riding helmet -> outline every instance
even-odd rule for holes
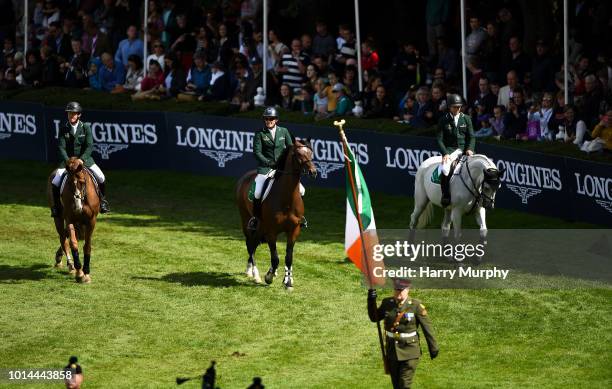
[[[67,103],[65,110],[67,112],[75,112],[80,113],[82,112],[82,108],[80,104],[78,102],[74,101]]]
[[[452,106],[462,106],[463,104],[463,100],[461,96],[457,94],[452,94],[448,96],[447,101],[447,106],[451,107]]]
[[[278,113],[276,108],[271,106],[270,107],[266,107],[263,113],[263,118],[271,117],[274,118],[278,118]]]

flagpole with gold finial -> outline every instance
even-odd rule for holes
[[[346,122],[344,118],[333,123],[338,128],[345,156],[345,165],[351,187],[353,202],[355,208],[355,212],[358,223],[363,255],[364,270],[365,270],[369,289],[373,289],[373,285],[370,274],[369,263],[367,256],[368,254],[366,248],[364,236],[363,234],[364,228],[359,209],[357,192],[355,186],[354,175],[351,168],[351,164],[348,157],[349,153],[348,146],[349,148],[348,142],[343,127]],[[388,367],[386,361],[382,332],[379,319],[376,317],[376,323],[385,372],[388,373]]]

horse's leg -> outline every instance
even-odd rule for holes
[[[451,211],[451,219],[452,225],[454,232],[454,237],[455,241],[459,241],[461,237],[462,210],[461,207],[453,207]]]
[[[84,258],[83,269],[84,275],[82,279],[82,283],[91,283],[90,270],[91,244],[92,237],[95,226],[95,219],[90,226],[84,227],[84,241],[85,239],[84,248]]]
[[[74,261],[74,266],[76,270],[75,278],[77,282],[80,282],[83,276],[82,266],[80,261],[78,249],[78,244],[77,233],[74,225],[69,223],[68,227],[70,243],[70,247]]]
[[[56,251],[55,256],[55,263],[54,267],[59,268],[63,267],[62,259],[64,255],[63,247],[62,246],[60,242],[60,245]]]
[[[60,244],[60,245],[55,254],[55,268],[59,268],[63,266],[62,262],[62,258],[65,252],[68,258],[68,251],[64,252],[64,248],[65,234],[63,226],[63,219],[59,218],[54,218],[54,222]]]
[[[479,226],[480,230],[479,232],[480,236],[480,244],[486,248],[487,244],[487,236],[488,232],[486,224],[486,209],[483,207],[478,207],[475,215],[476,221]],[[480,256],[477,256],[476,259],[477,263],[481,263],[484,257]]]
[[[415,188],[414,199],[415,203],[413,212],[411,215],[409,227],[411,231],[416,228],[419,218],[425,209],[429,201],[424,184],[422,177],[423,173],[419,172],[415,181]]]
[[[480,230],[480,243],[486,244],[487,242],[487,234],[488,230],[487,229],[485,216],[486,214],[486,209],[483,207],[478,207],[478,208],[475,214],[476,221],[479,226]]]
[[[70,274],[74,274],[75,272],[74,262],[72,257],[71,256],[70,244],[70,240],[68,235],[66,231],[62,234],[62,240],[63,240],[62,244],[63,250],[67,258],[67,266],[70,273]]]
[[[277,274],[277,269],[280,261],[278,255],[276,245],[276,235],[271,234],[266,237],[270,251],[271,257],[271,266],[266,275],[265,276],[265,281],[267,284],[271,284],[274,278]]]
[[[459,241],[461,238],[461,225],[462,213],[463,211],[461,207],[453,207],[451,211],[451,219],[453,227],[455,244],[459,243]]]
[[[297,227],[292,231],[287,233],[287,240],[285,262],[285,275],[283,281],[283,283],[286,289],[291,290],[293,289],[292,263],[293,261],[293,249],[296,241],[299,234],[299,227]]]
[[[258,241],[252,237],[247,237],[246,242],[247,250],[249,254],[249,258],[248,258],[246,274],[248,278],[253,278],[256,283],[261,283],[260,275],[257,267],[255,263],[254,255],[258,245]]]
[[[448,207],[444,209],[444,215],[441,227],[442,231],[442,241],[445,245],[448,241],[450,233],[451,221],[451,211]]]
[[[426,193],[424,188],[418,189],[420,190],[415,189],[415,203],[413,212],[410,218],[409,229],[408,242],[413,243],[416,238],[416,229],[419,222],[419,219],[428,205],[429,201]],[[415,186],[420,184],[417,182]]]

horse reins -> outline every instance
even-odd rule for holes
[[[469,156],[464,156],[465,165],[466,169],[474,190],[477,194],[472,191],[463,178],[461,172],[458,174],[462,182],[471,195],[475,198],[475,200],[470,209],[467,213],[471,213],[475,208],[477,204],[481,203],[483,198],[493,203],[494,202],[493,198],[486,195],[482,190],[486,179],[483,178],[482,184],[478,188],[474,179],[471,174],[468,162]]]
[[[86,167],[85,170],[84,174],[85,174],[84,180],[84,184],[83,189],[80,191],[81,193],[80,197],[79,195],[78,197],[76,193],[73,195],[75,199],[78,199],[82,201],[85,201],[87,197],[87,176],[89,173],[88,169]],[[76,188],[76,183],[75,186]]]
[[[299,166],[296,170],[291,171],[287,171],[279,169],[276,169],[277,174],[283,174],[300,175],[301,173]],[[310,150],[311,151],[313,151],[311,147],[307,145],[301,145],[296,147],[296,149],[302,148],[306,148]],[[305,164],[309,162],[313,162],[313,159],[308,159],[303,162]],[[294,153],[293,158],[295,158],[295,154]]]

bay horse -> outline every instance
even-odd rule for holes
[[[60,245],[55,255],[56,267],[61,267],[63,253],[67,258],[67,264],[70,271],[74,275],[77,282],[87,283],[91,282],[90,269],[91,241],[100,207],[100,200],[90,171],[85,168],[82,161],[76,157],[72,157],[66,163],[67,178],[60,195],[62,207],[61,216],[54,218],[55,227],[58,234]],[[84,238],[84,259],[82,265],[79,257],[78,244],[78,237]],[[54,175],[54,171],[48,179],[47,188],[48,202],[53,205],[51,182]]]
[[[450,183],[451,195],[451,204],[444,209],[444,216],[442,224],[442,238],[444,242],[448,241],[451,225],[454,231],[454,238],[458,241],[461,236],[461,227],[462,215],[474,211],[476,220],[480,230],[480,243],[487,244],[486,210],[494,208],[496,192],[500,188],[504,170],[498,170],[495,164],[485,155],[476,154],[471,156],[461,156],[461,166],[457,166],[458,172],[454,172]],[[424,161],[419,167],[416,173],[414,195],[414,209],[410,219],[410,240],[414,242],[415,228],[424,227],[428,224],[433,214],[433,205],[441,207],[441,199],[442,195],[440,184],[433,181],[442,160],[442,156],[433,156]]]
[[[238,180],[236,188],[237,204],[241,218],[243,232],[246,239],[246,245],[249,256],[247,263],[247,276],[254,279],[255,283],[260,283],[261,279],[255,263],[254,256],[256,249],[260,243],[267,242],[271,256],[271,266],[265,277],[265,282],[270,285],[276,275],[280,260],[277,251],[276,244],[278,235],[284,231],[287,239],[285,261],[285,275],[282,284],[288,289],[293,289],[292,261],[294,245],[301,231],[300,223],[304,214],[304,204],[300,191],[300,176],[307,174],[315,179],[317,172],[316,168],[313,162],[313,152],[309,141],[302,141],[296,140],[292,146],[286,148],[278,163],[274,181],[267,197],[261,203],[261,220],[256,231],[247,230],[248,221],[251,217],[253,212],[252,202],[248,198],[251,185],[256,175],[256,171],[249,171]]]

